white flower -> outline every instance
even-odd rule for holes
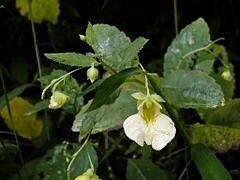
[[[157,117],[150,123],[149,123],[141,117],[141,115],[137,113],[128,117],[124,122],[123,125],[124,131],[128,138],[129,138],[134,141],[141,146],[143,146],[144,142],[148,145],[152,145],[152,148],[156,150],[160,150],[166,146],[175,136],[176,130],[173,122],[169,117],[162,113],[159,113]]]
[[[141,146],[143,146],[144,142],[148,145],[152,145],[152,148],[156,150],[160,150],[166,146],[175,136],[176,130],[173,121],[166,115],[159,111],[163,108],[158,102],[165,102],[159,95],[155,94],[150,94],[148,90],[147,95],[140,93],[135,93],[131,95],[138,100],[137,105],[138,113],[130,116],[124,121],[123,126],[126,136]]]
[[[54,91],[50,99],[50,101],[49,108],[52,109],[56,109],[60,108],[65,104],[69,97],[66,95],[58,91]]]

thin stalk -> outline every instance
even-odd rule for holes
[[[173,0],[174,15],[174,19],[175,33],[177,36],[178,32],[178,18],[177,5],[177,0]]]
[[[37,42],[37,38],[34,24],[31,18],[30,17],[31,21],[30,19],[31,23],[31,27],[32,31],[33,41],[35,52],[37,63],[39,76],[41,80],[42,75],[41,64],[40,59],[38,46]],[[44,123],[46,127],[47,137],[48,140],[50,140],[49,130],[48,119],[47,112],[45,109],[44,112],[45,121]],[[43,89],[43,86],[41,82],[41,89]]]
[[[1,68],[0,71],[0,77],[3,90],[4,94],[4,96],[6,104],[9,117],[11,122],[12,122],[13,126],[13,131],[15,142],[17,146],[18,153],[21,165],[23,166],[24,164],[24,160],[22,154],[22,153],[18,139],[15,129],[15,125],[13,121],[11,110],[9,103],[9,100],[7,94],[5,83],[2,72]]]

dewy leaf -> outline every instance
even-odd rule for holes
[[[169,180],[167,173],[163,170],[158,167],[157,165],[153,164],[151,160],[145,159],[133,160],[129,159],[128,161],[127,168],[127,179],[130,180],[153,180],[158,179],[165,180]]]
[[[191,126],[192,141],[195,145],[195,143],[200,143],[204,144],[209,147],[210,147],[219,152],[222,153],[226,152],[231,149],[238,149],[240,145],[240,130],[235,128],[232,128],[221,126],[206,124],[207,125],[198,124],[198,123]]]
[[[76,157],[73,162],[70,169],[70,175],[72,179],[73,179],[87,171],[87,169],[91,168],[91,166],[90,161],[91,159],[92,165],[93,163],[94,170],[97,170],[98,163],[98,159],[97,154],[92,144],[91,143],[87,143],[83,148],[76,156]],[[90,158],[90,160],[88,159]]]
[[[73,124],[72,129],[75,133],[80,131],[80,136],[83,137],[92,129],[92,133],[96,133],[101,132],[107,130],[120,128],[121,127],[124,120],[129,116],[137,112],[135,99],[131,96],[129,92],[126,92],[122,91],[117,99],[111,104],[104,105],[99,108],[89,112],[87,111],[89,104],[83,107],[81,111],[76,115],[75,120]]]
[[[122,71],[118,73],[113,75],[104,81],[98,88],[95,96],[88,110],[89,111],[95,110],[96,109],[106,103],[111,95],[113,95],[113,94],[118,87],[124,82],[126,78],[130,77],[130,76],[141,72],[139,70],[138,68],[131,68]]]
[[[46,53],[45,55],[47,58],[57,62],[60,63],[67,65],[79,67],[88,67],[92,65],[92,63],[96,64],[96,65],[98,64],[96,60],[93,58],[89,56],[78,53],[72,52],[67,52],[65,53]]]
[[[162,87],[163,89],[163,93],[167,101],[171,104],[178,107],[185,108],[207,108],[216,107],[224,103],[224,96],[222,92],[221,88],[215,81],[215,80],[206,74],[200,71],[195,71],[197,70],[186,72],[182,70],[178,70],[173,72],[165,77],[163,81]]]
[[[36,23],[40,23],[45,20],[50,22],[54,24],[57,23],[57,19],[59,14],[60,14],[60,8],[59,1],[57,0],[30,0],[32,1],[26,0],[16,0],[16,6],[19,10],[21,15],[25,16],[32,20],[32,21]]]
[[[86,41],[93,49],[96,54],[103,63],[102,63],[105,67],[107,69],[117,72],[121,71],[128,68],[135,67],[138,65],[138,53],[143,47],[147,41],[146,39],[141,37],[137,39],[131,43],[130,39],[122,32],[117,29],[116,27],[105,24],[97,24],[93,25],[89,24],[86,31]]]
[[[200,173],[203,179],[204,180],[230,180],[232,179],[230,175],[223,165],[214,154],[214,153],[210,151],[207,147],[201,144],[196,144],[191,147],[191,154],[192,158]]]
[[[14,89],[8,93],[7,94],[8,99],[9,101],[14,98],[18,96],[22,93],[28,88],[33,86],[33,84],[26,84],[21,86],[20,86]],[[0,97],[0,112],[2,109],[6,104],[5,98],[4,95]]]
[[[29,116],[25,116],[25,114],[29,108],[33,107],[32,106],[28,101],[22,98],[18,97],[17,97],[13,99],[9,102],[12,118],[11,116],[10,118],[7,107],[6,105],[0,112],[0,114],[3,119],[8,126],[9,129],[14,130],[15,130],[17,134],[21,136],[30,140],[31,140],[40,136],[42,132],[43,126],[43,121],[38,118],[36,114],[33,114]]]
[[[190,70],[193,65],[193,61],[192,58],[194,58],[194,54],[186,56],[187,54],[200,48],[202,48],[209,44],[210,40],[209,28],[204,19],[200,18],[185,27],[176,37],[168,48],[166,55],[165,53],[164,62],[164,76],[168,75],[170,72],[181,69],[186,70]]]

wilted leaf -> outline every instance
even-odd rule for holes
[[[40,23],[45,20],[50,22],[54,24],[58,22],[57,21],[58,16],[60,13],[59,1],[57,0],[30,0],[32,1],[26,0],[16,0],[16,6],[19,10],[21,15],[25,16],[32,20],[33,22]]]
[[[30,107],[31,109],[32,105],[28,101],[22,98],[18,97],[17,97],[13,99],[9,102],[9,104],[10,108],[12,117],[10,117],[8,111],[7,106],[6,106],[1,110],[0,114],[5,122],[8,126],[9,129],[14,130],[15,130],[17,134],[23,137],[31,140],[40,136],[43,128],[43,124],[42,120],[39,119],[36,114],[33,114],[29,116],[25,116],[25,114]]]
[[[207,108],[216,107],[223,104],[224,100],[224,96],[222,92],[221,87],[215,82],[213,78],[204,73],[200,71],[195,71],[197,70],[186,72],[182,70],[178,70],[164,77],[162,87],[163,93],[167,101],[171,104],[178,107],[185,108]]]

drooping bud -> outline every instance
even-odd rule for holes
[[[63,93],[58,91],[54,91],[52,94],[51,99],[50,97],[50,101],[49,108],[52,109],[56,109],[60,108],[65,104],[69,97]]]
[[[231,70],[227,69],[223,71],[221,75],[222,78],[227,81],[231,81],[232,80],[232,76],[230,71]]]
[[[98,68],[97,70],[94,66],[94,62],[91,67],[87,70],[87,80],[88,78],[91,82],[92,83],[96,80],[97,80],[99,76],[99,73]]]
[[[75,180],[100,180],[98,176],[95,174],[93,169],[89,169],[81,175],[75,178]]]
[[[81,41],[86,41],[86,36],[80,34],[79,36]]]

